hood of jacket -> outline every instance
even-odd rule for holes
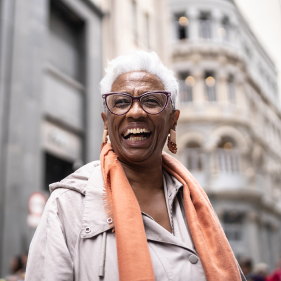
[[[81,194],[83,198],[83,213],[82,217],[81,238],[90,238],[95,236],[113,227],[107,222],[107,217],[104,208],[103,203],[104,183],[101,172],[100,161],[93,161],[83,166],[59,182],[54,183],[49,186],[51,193],[61,188],[70,190]],[[76,205],[73,205],[74,210]]]
[[[88,183],[88,181],[91,175],[94,171],[94,170],[100,166],[100,161],[98,160],[99,161],[94,161],[87,164],[83,166],[59,182],[56,182],[49,185],[49,189],[51,193],[55,190],[59,188],[64,188],[72,190],[80,193],[84,195],[86,194],[86,190]]]

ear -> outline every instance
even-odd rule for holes
[[[178,110],[173,110],[170,117],[171,119],[170,118],[171,122],[171,127],[169,128],[175,130],[177,125],[177,121],[178,121],[180,115],[180,111]]]
[[[107,116],[105,112],[102,112],[101,115],[102,118],[104,123],[104,129],[108,130],[108,123]]]

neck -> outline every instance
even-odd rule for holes
[[[123,163],[122,164],[124,171],[132,188],[135,192],[138,190],[146,191],[150,193],[153,192],[158,191],[163,188],[162,167],[162,158],[160,158],[159,161],[155,161],[150,165],[146,165],[134,166]]]

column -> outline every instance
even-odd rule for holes
[[[203,103],[205,100],[205,90],[204,75],[204,71],[201,69],[197,69],[192,72],[192,76],[194,77],[195,81],[195,83],[192,90],[193,90],[193,99],[194,103]]]
[[[206,192],[210,190],[211,190],[212,184],[212,177],[214,165],[213,160],[214,151],[213,147],[210,146],[209,143],[207,143],[204,149],[205,160],[204,164],[205,182],[205,190]],[[217,214],[220,220],[221,220],[222,216],[219,216],[224,212],[219,213],[218,211]]]
[[[245,79],[244,74],[240,72],[241,70],[235,76],[235,82],[234,80],[235,86],[235,96],[236,104],[240,107],[244,109],[246,111],[248,111],[248,107],[247,102],[245,84]]]
[[[189,24],[188,29],[189,27],[189,34],[190,42],[197,42],[199,38],[199,11],[196,9],[193,8],[189,10],[187,14],[188,14]]]
[[[247,243],[249,246],[249,251],[250,249],[249,255],[251,258],[253,262],[253,264],[257,264],[261,261],[260,252],[260,244],[261,244],[259,240],[259,217],[257,213],[253,211],[252,211],[247,214],[245,225],[246,225],[246,229],[245,233],[247,234]]]
[[[220,69],[217,73],[217,101],[221,103],[227,103],[228,101],[228,74],[225,68],[220,68]]]

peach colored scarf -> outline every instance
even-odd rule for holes
[[[116,235],[119,275],[120,281],[149,281],[155,280],[140,208],[138,202],[125,174],[122,166],[112,148],[110,144],[106,144],[103,148],[100,156],[102,172],[107,196],[106,200],[110,206],[106,210],[109,217],[113,218]],[[241,281],[239,270],[237,266],[235,258],[228,242],[206,194],[186,168],[174,158],[163,152],[163,168],[176,178],[183,184],[184,204],[186,216],[191,235],[195,245],[196,250],[201,260],[208,281]]]

